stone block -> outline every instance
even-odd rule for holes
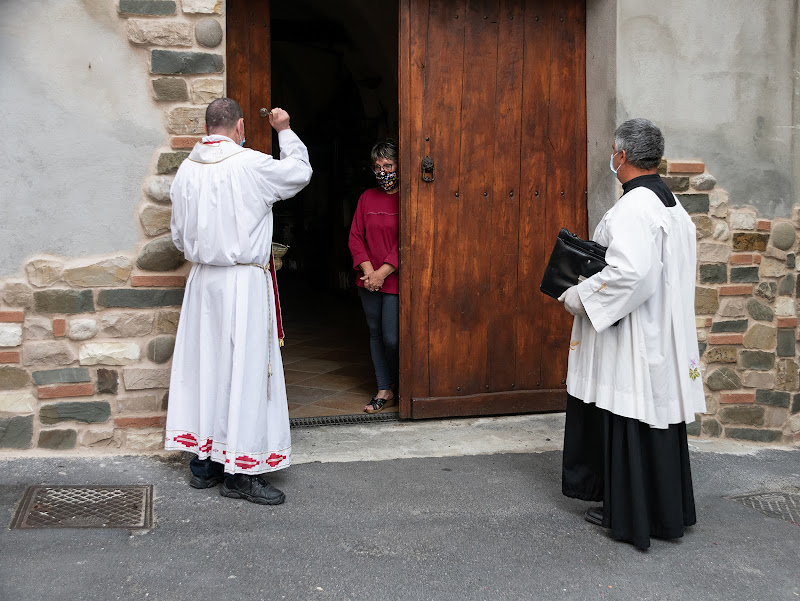
[[[688,436],[700,436],[701,432],[701,423],[699,420],[695,420],[695,421],[691,423],[686,425],[686,432]]]
[[[687,173],[691,174],[696,173],[703,173],[705,170],[705,166],[702,161],[690,160],[671,160],[668,162],[669,168],[669,173]]]
[[[139,390],[159,388],[169,388],[170,372],[170,368],[127,368],[123,370],[123,380],[126,390]]]
[[[715,233],[715,224],[713,220],[706,215],[692,215],[691,218],[696,227],[696,239],[702,239],[710,237]]]
[[[724,263],[711,263],[709,264],[701,264],[699,267],[700,282],[704,284],[714,284],[727,283],[727,265]]]
[[[791,408],[791,413],[794,414],[800,413],[800,394],[795,394],[793,398],[793,400]]]
[[[795,300],[791,297],[779,297],[775,303],[775,311],[776,315],[784,317],[791,316],[795,316]]]
[[[186,283],[186,277],[182,275],[138,275],[133,277],[131,284],[134,287],[145,287],[154,288],[158,287],[181,288],[185,287]]]
[[[755,295],[765,299],[770,302],[774,301],[777,295],[777,284],[774,282],[760,282],[755,291]]]
[[[52,323],[51,319],[40,317],[27,317],[23,327],[25,339],[29,341],[32,340],[40,340],[49,339],[53,338]]]
[[[80,437],[80,444],[85,447],[114,448],[120,448],[122,444],[122,433],[112,428],[104,428],[102,429],[90,429],[83,432]]]
[[[90,312],[94,312],[94,308],[93,295],[91,290],[80,290],[52,289],[50,290],[36,291],[34,294],[34,305],[36,312],[43,314],[73,314]]]
[[[788,250],[792,248],[795,242],[796,236],[796,232],[794,227],[790,222],[782,221],[774,224],[771,230],[771,241],[773,245],[782,250]]]
[[[719,309],[719,316],[724,317],[741,317],[745,315],[745,299],[740,297],[733,298],[727,298],[723,300]]]
[[[172,306],[180,306],[184,295],[184,289],[121,289],[119,290],[102,290],[98,296],[98,304],[109,307],[126,308],[146,308]]]
[[[733,234],[732,242],[733,250],[738,251],[750,252],[757,251],[765,251],[766,249],[769,238],[769,234],[737,232]]]
[[[772,245],[769,245],[764,253],[764,257],[768,257],[776,259],[782,263],[785,263],[788,253],[785,251],[779,249]]]
[[[742,375],[743,386],[749,388],[774,389],[776,379],[775,374],[769,372],[749,371],[745,371]]]
[[[95,392],[94,386],[90,383],[75,383],[71,384],[60,384],[48,386],[40,386],[37,390],[37,396],[40,400],[72,397],[93,396]]]
[[[171,209],[169,206],[157,205],[146,205],[141,211],[139,217],[146,234],[149,236],[157,236],[170,231]]]
[[[722,427],[716,419],[710,418],[704,418],[702,421],[702,433],[707,436],[712,437],[719,437],[722,433]]]
[[[99,328],[96,320],[92,319],[71,319],[69,323],[68,337],[72,340],[77,341],[81,341],[90,339],[96,336],[99,332]]]
[[[170,193],[170,188],[174,179],[174,175],[157,175],[148,177],[144,182],[143,187],[144,193],[150,198],[156,202],[165,203],[171,202]]]
[[[763,426],[765,412],[763,407],[756,405],[746,405],[742,406],[728,406],[721,408],[717,414],[718,419],[725,424],[734,424],[754,426]]]
[[[729,212],[729,208],[727,204],[723,203],[724,204],[715,205],[714,206],[712,202],[712,206],[709,211],[709,215],[721,219],[726,219]]]
[[[695,296],[695,312],[700,315],[707,314],[712,315],[716,313],[719,306],[719,294],[717,290],[713,288],[696,287]]]
[[[26,449],[31,447],[33,439],[33,414],[26,416],[0,417],[0,448]]]
[[[67,450],[72,449],[76,446],[77,434],[76,430],[44,430],[39,433],[38,447],[53,450]]]
[[[756,229],[759,231],[770,231],[771,229],[771,221],[767,219],[759,219],[757,223]]]
[[[793,296],[796,284],[796,279],[794,274],[789,274],[782,278],[779,283],[777,292],[779,296]]]
[[[719,404],[731,404],[754,403],[755,399],[755,392],[721,392],[719,396]]]
[[[149,432],[137,432],[131,431],[126,434],[126,450],[133,451],[163,451],[164,447],[164,431],[161,429]]]
[[[786,390],[790,391],[797,390],[798,386],[798,370],[797,365],[793,360],[787,359],[780,359],[777,364],[776,373],[776,388],[779,390]]]
[[[64,269],[62,273],[62,279],[73,286],[80,287],[114,286],[123,285],[128,280],[132,267],[131,262],[127,257],[120,256],[114,258],[80,266]]]
[[[24,311],[18,311],[16,310],[12,311],[0,310],[0,323],[24,323]]]
[[[0,351],[0,364],[14,364],[20,362],[20,355],[19,351]]]
[[[707,342],[703,341],[698,341],[698,354],[701,358],[702,357],[707,347]]]
[[[167,113],[167,127],[170,132],[181,135],[200,135],[204,134],[205,114],[205,107],[178,107],[171,110]]]
[[[756,229],[758,219],[756,214],[754,212],[747,210],[733,211],[730,214],[730,228],[734,230],[746,230],[751,231]]]
[[[155,271],[160,272],[171,271],[181,266],[185,263],[184,253],[177,249],[168,235],[154,240],[146,244],[141,251],[137,260],[137,266],[146,271]]]
[[[23,327],[21,324],[11,323],[0,323],[0,347],[16,347],[22,344]]]
[[[156,416],[126,417],[119,417],[114,420],[115,426],[121,428],[164,428],[166,424],[166,416],[162,415]]]
[[[719,221],[714,222],[714,230],[712,235],[714,240],[727,241],[730,237],[730,231],[726,222],[717,220]]]
[[[157,101],[176,102],[186,101],[189,99],[188,88],[186,81],[179,77],[161,77],[152,80],[152,85],[154,97]]]
[[[698,245],[697,257],[698,261],[707,262],[725,263],[727,264],[730,259],[731,253],[731,248],[728,244],[710,243],[703,242]]]
[[[689,176],[662,176],[662,180],[673,193],[682,192],[686,192],[689,188]]]
[[[51,425],[66,421],[76,421],[86,423],[102,423],[107,421],[110,417],[110,407],[109,403],[102,401],[88,401],[86,402],[64,402],[45,405],[41,406],[39,412],[40,422],[46,425]]]
[[[160,409],[163,411],[167,411],[168,410],[169,398],[169,390],[167,390],[164,394],[161,400],[161,405]]]
[[[161,410],[161,396],[154,394],[141,395],[128,397],[121,397],[117,399],[119,410],[125,413],[151,413]]]
[[[765,414],[764,425],[769,428],[782,428],[789,418],[789,412],[787,408],[766,407]]]
[[[189,152],[182,151],[178,152],[160,153],[157,165],[157,174],[168,174],[176,172],[180,165],[188,156]]]
[[[677,199],[681,203],[688,213],[693,214],[704,214],[708,213],[710,206],[709,194],[702,194],[676,194]],[[678,178],[682,180],[686,179],[686,185],[688,190],[688,178]]]
[[[800,415],[796,415],[791,417],[789,425],[792,432],[795,433],[800,433]]]
[[[751,349],[770,350],[774,349],[776,345],[777,335],[777,328],[760,323],[754,325],[748,329],[743,338],[743,345],[747,348]]]
[[[221,14],[223,3],[221,0],[182,0],[182,9],[184,13],[195,14]]]
[[[736,320],[720,321],[712,323],[711,333],[717,333],[744,332],[747,330],[748,321],[747,318],[742,320]]]
[[[739,345],[743,343],[743,334],[739,333],[718,333],[709,335],[708,340],[709,344],[714,345]]]
[[[77,357],[75,352],[71,346],[67,343],[62,341],[28,341],[23,347],[23,351],[22,356],[24,365],[42,365],[46,366],[61,365],[68,365],[76,361]]]
[[[777,319],[777,326],[780,328],[793,328],[797,327],[798,323],[798,317],[781,317]]]
[[[170,141],[171,149],[189,150],[193,149],[195,145],[201,142],[203,136],[173,136]]]
[[[795,253],[787,253],[786,260],[786,265],[787,269],[792,269],[792,270],[796,268],[796,257]]]
[[[221,79],[209,78],[197,78],[192,85],[192,102],[198,104],[208,104],[214,100],[222,97],[224,92],[224,84]]]
[[[781,431],[749,428],[725,428],[725,437],[741,440],[746,440],[756,442],[773,442],[780,441],[782,437]]]
[[[134,44],[186,47],[191,47],[193,44],[192,27],[190,23],[176,20],[128,19],[127,24],[127,33],[129,41]]]
[[[716,180],[712,174],[704,173],[699,175],[692,177],[690,181],[691,185],[695,190],[702,191],[707,191],[713,189],[716,185]]]
[[[0,366],[0,390],[12,390],[26,387],[30,382],[30,377],[26,371],[19,368],[7,366]]]
[[[66,336],[67,329],[66,328],[66,320],[63,318],[53,318],[53,333],[54,337],[58,338],[62,338]]]
[[[57,384],[83,383],[92,381],[87,368],[80,367],[78,368],[65,368],[50,370],[33,371],[32,375],[34,382],[37,386],[43,386]]]
[[[780,277],[786,274],[787,269],[785,261],[780,260],[769,257],[764,257],[760,266],[759,273],[761,277]]]
[[[202,46],[209,48],[217,47],[223,41],[223,31],[222,27],[218,21],[212,18],[206,18],[198,21],[195,27],[195,37],[198,43]]]
[[[150,360],[158,364],[162,364],[165,363],[171,359],[174,350],[175,342],[175,336],[160,336],[151,340],[148,344],[147,351],[147,355]]]
[[[134,363],[138,361],[140,357],[140,348],[136,343],[130,342],[96,342],[94,343],[86,343],[81,346],[79,353],[79,360],[81,365],[126,365]]]
[[[730,283],[755,283],[759,282],[759,268],[754,266],[752,267],[731,267],[730,274]]]
[[[778,330],[777,337],[777,357],[794,357],[796,353],[795,330],[787,330]]]
[[[737,365],[742,369],[769,370],[775,368],[775,354],[767,352],[754,350],[741,350],[739,354]]]
[[[123,14],[128,14],[154,16],[174,15],[176,12],[176,2],[173,0],[119,0],[119,12]]]
[[[96,385],[98,393],[102,394],[106,393],[116,395],[118,391],[119,382],[118,373],[117,371],[103,368],[97,369],[97,378]]]
[[[202,52],[164,50],[154,49],[151,53],[151,72],[155,74],[191,74],[222,73],[225,64],[222,55]]]
[[[156,329],[158,333],[165,334],[176,334],[180,315],[180,311],[160,311],[156,317]]]
[[[27,308],[32,306],[33,302],[33,291],[31,287],[24,283],[20,282],[7,282],[3,289],[3,299],[6,304],[12,307],[18,307]]]
[[[47,287],[59,281],[61,276],[61,271],[64,263],[58,260],[46,259],[37,259],[31,261],[26,265],[25,269],[29,282],[36,287]]]
[[[719,363],[736,363],[738,349],[734,346],[713,346],[707,350],[705,354],[705,359],[708,364]]]
[[[736,371],[730,368],[725,367],[713,371],[709,376],[706,382],[706,384],[710,390],[718,391],[721,390],[738,390],[741,386],[741,381]]]
[[[16,391],[8,391],[0,392],[0,413],[25,414],[33,413],[37,404],[35,397],[27,390],[18,390]]]
[[[104,313],[101,324],[104,336],[116,338],[133,338],[143,336],[150,334],[153,328],[154,317],[151,313],[141,312],[133,312],[129,313]]]

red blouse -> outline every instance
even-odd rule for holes
[[[398,269],[399,265],[399,193],[389,194],[380,188],[374,188],[364,191],[359,200],[351,227],[349,239],[349,248],[353,258],[354,267],[362,276],[359,264],[369,260],[375,270],[387,263]],[[381,292],[399,294],[399,285],[397,270],[385,279]],[[365,287],[359,276],[355,281],[358,286]]]

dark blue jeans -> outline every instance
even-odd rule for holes
[[[370,349],[376,376],[378,390],[396,389],[398,383],[399,363],[399,308],[398,295],[378,291],[374,292],[359,288],[359,293],[370,333]]]

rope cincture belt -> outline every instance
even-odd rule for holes
[[[268,378],[272,377],[271,352],[272,317],[271,305],[268,300],[268,321],[269,325],[268,338]],[[236,265],[249,266],[256,267],[262,269],[267,278],[270,274],[270,268],[269,263],[265,264],[253,263],[236,263]]]

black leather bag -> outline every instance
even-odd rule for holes
[[[605,259],[606,247],[591,241],[584,240],[566,229],[562,228],[559,233],[540,286],[540,290],[547,295],[557,299],[568,288],[600,271],[607,265]]]

